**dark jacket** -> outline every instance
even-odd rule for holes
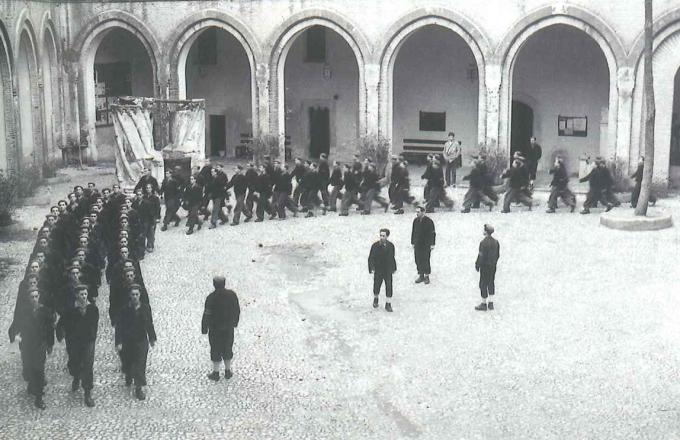
[[[150,183],[154,192],[159,193],[160,189],[158,182],[156,178],[149,174],[150,175],[145,175],[141,177],[134,189],[134,191],[141,188],[141,189],[145,189],[147,183]]]
[[[258,178],[258,174],[256,170],[253,168],[248,168],[245,173],[245,177],[248,187],[248,188],[251,192],[256,191],[256,187]]]
[[[475,265],[478,270],[481,266],[487,267],[496,267],[497,262],[499,258],[499,242],[495,239],[493,237],[487,236],[480,243],[478,256]]]
[[[526,187],[529,183],[528,174],[524,168],[520,166],[521,167],[512,167],[505,171],[501,177],[508,179],[510,188],[517,189],[521,189]]]
[[[589,181],[591,191],[597,191],[607,189],[612,185],[613,181],[610,173],[608,167],[595,166],[588,175],[580,179],[580,183],[581,182]]]
[[[481,190],[487,186],[487,181],[486,176],[482,168],[476,166],[471,169],[469,174],[463,177],[463,180],[469,180],[471,189]]]
[[[410,177],[408,169],[400,166],[394,171],[397,173],[396,188],[403,190],[410,190]]]
[[[263,197],[267,198],[271,196],[273,183],[272,178],[266,173],[259,174],[256,179],[255,183],[254,190]]]
[[[116,323],[115,334],[115,345],[130,343],[142,342],[147,340],[153,344],[156,340],[156,335],[153,323],[151,309],[148,304],[141,303],[137,310],[129,303],[121,312]]]
[[[374,272],[386,274],[394,273],[397,269],[395,257],[395,250],[394,246],[390,241],[386,241],[384,247],[379,240],[372,245],[368,259],[368,266],[369,272]]]
[[[275,178],[275,182],[274,191],[290,195],[292,190],[292,175],[287,171],[285,171],[280,173],[276,174]]]
[[[139,209],[138,209],[141,221],[148,224],[154,222],[158,219],[160,219],[160,214],[161,210],[160,205],[160,200],[157,196],[152,194],[153,195],[145,195],[140,202]]]
[[[322,160],[318,162],[318,171],[320,179],[321,186],[328,186],[330,177],[330,169],[328,161]]]
[[[303,177],[307,172],[307,171],[306,167],[302,164],[298,164],[300,165],[295,165],[293,170],[291,174],[291,176],[295,178],[297,183],[299,184]]]
[[[354,191],[355,192],[359,190],[359,184],[358,177],[360,175],[356,172],[351,170],[344,173],[343,179],[345,188],[350,192]]]
[[[380,179],[376,171],[368,171],[364,173],[362,183],[361,181],[360,189],[362,193],[371,190],[380,190],[380,186],[379,181]]]
[[[186,203],[190,209],[192,207],[200,206],[203,198],[203,188],[197,184],[195,185],[186,187],[183,196],[184,203]]]
[[[427,247],[434,246],[435,244],[436,235],[434,223],[430,218],[424,215],[422,218],[415,218],[413,222],[411,238],[411,245],[418,247]]]
[[[205,302],[204,312],[201,325],[202,333],[206,334],[209,332],[221,332],[238,326],[240,315],[240,306],[236,293],[231,290],[223,289],[217,289],[209,294]]]
[[[33,350],[43,351],[54,345],[54,314],[49,308],[40,304],[36,310],[29,309],[23,319],[19,324],[18,332],[22,339],[21,346],[22,351],[26,349]],[[10,341],[13,341],[16,333],[10,335]]]
[[[69,344],[83,345],[95,342],[97,336],[97,332],[99,319],[99,312],[97,306],[93,304],[88,304],[85,310],[85,314],[81,314],[80,310],[76,307],[66,309],[63,315],[61,315],[56,328],[56,336],[58,341],[62,341],[65,337]]]
[[[180,198],[182,190],[182,183],[178,179],[173,176],[169,178],[165,178],[162,183],[160,190],[160,193],[167,199],[176,199]]]
[[[329,182],[330,184],[331,185],[340,189],[343,187],[343,180],[342,169],[339,167],[334,167],[330,176]]]
[[[527,147],[524,155],[529,163],[537,164],[542,156],[542,148],[537,142],[533,147],[529,144]]]
[[[444,177],[443,171],[442,167],[432,167],[427,175],[428,185],[432,187],[443,187],[445,182]]]
[[[226,187],[227,190],[233,187],[235,196],[237,197],[245,194],[248,187],[248,182],[245,176],[241,174],[234,174]]]
[[[558,189],[566,189],[568,185],[569,178],[566,170],[564,165],[559,165],[550,169],[549,173],[553,175],[553,177],[550,185]]]

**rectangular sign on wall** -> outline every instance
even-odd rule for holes
[[[587,117],[585,116],[580,117],[570,116],[566,116],[558,115],[558,136],[564,136],[587,137]]]

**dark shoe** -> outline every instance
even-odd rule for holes
[[[186,233],[186,235],[190,235],[194,233],[193,228],[190,228]]]
[[[79,390],[80,386],[80,382],[78,378],[74,378],[72,382],[71,389],[72,392],[75,392]]]
[[[421,283],[425,281],[425,279],[423,275],[419,275],[419,276],[415,281],[416,284]]]
[[[234,376],[233,375],[232,371],[229,369],[230,370],[225,370],[225,371],[224,375],[225,379],[229,379]]]
[[[374,296],[373,304],[373,308],[378,308],[379,306],[379,298]]]
[[[389,312],[393,312],[393,310],[391,304],[392,303],[386,303],[385,308],[386,311]]]
[[[214,229],[216,228],[216,224],[215,223],[211,223],[208,229]]]
[[[95,406],[95,403],[91,396],[91,392],[88,390],[89,391],[85,391],[84,398],[84,402],[86,406],[91,408]]]
[[[347,216],[350,214],[346,213],[340,213],[337,215],[342,216]]]
[[[394,213],[395,215],[399,215],[404,214],[404,210],[402,209],[397,209]]]
[[[35,399],[34,404],[36,408],[43,410],[47,407],[46,406],[42,398],[42,396],[37,396]]]
[[[175,222],[175,227],[178,227],[180,223],[181,220],[179,219],[178,218]]]
[[[428,275],[425,275],[424,282],[424,284],[430,284],[430,280]]]
[[[495,205],[493,203],[488,205],[489,211],[490,212],[494,209]]]
[[[224,225],[228,223],[228,217],[227,219],[221,220],[220,220],[219,224],[222,225]]]
[[[550,207],[547,211],[546,209],[546,213],[554,213],[556,212],[555,209],[551,208]]]
[[[590,212],[590,210],[586,208],[585,208],[581,210],[580,213],[581,214],[589,214]]]
[[[211,380],[212,380],[216,382],[219,381],[220,376],[219,373],[220,372],[214,371],[207,375],[207,377]]]
[[[487,304],[485,303],[481,303],[477,306],[475,306],[475,310],[480,311],[487,311]]]
[[[574,212],[576,207],[575,205],[571,205],[570,208],[570,212],[572,213]]]
[[[278,216],[274,215],[270,215],[269,218],[269,220],[273,220]]]
[[[150,247],[145,250],[149,253],[153,253],[154,252],[154,248]]]
[[[308,211],[305,216],[305,218],[309,218],[314,217],[314,214],[310,211]]]
[[[612,210],[614,206],[612,204],[608,204],[605,209],[605,212],[608,212]]]
[[[494,307],[493,302],[488,302],[487,309],[490,310],[494,310]]]
[[[202,227],[202,222],[200,222],[199,224],[198,222],[197,229],[200,231]]]
[[[263,222],[264,219],[262,218],[258,218],[253,222]]]
[[[229,224],[232,226],[237,226],[240,224],[238,223],[233,222]]]
[[[141,387],[139,387],[139,386],[135,388],[135,395],[138,400],[145,400],[146,397],[144,392]]]
[[[246,217],[244,221],[244,223],[247,223],[251,221],[252,220],[252,216],[248,217]]]
[[[161,231],[167,231],[167,229],[168,229],[166,224],[163,224],[162,228],[161,226]]]
[[[510,210],[501,210],[501,213],[510,213]]]
[[[460,211],[462,213],[469,213],[471,212],[470,208],[465,208]]]
[[[127,386],[131,386],[132,384],[132,377],[130,375],[126,375],[125,378],[125,385]]]

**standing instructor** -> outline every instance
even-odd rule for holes
[[[380,239],[372,245],[368,259],[368,265],[369,273],[374,273],[374,280],[373,291],[374,295],[373,306],[376,309],[379,305],[379,295],[383,280],[385,284],[386,294],[386,301],[385,310],[389,312],[393,311],[391,305],[391,300],[393,292],[392,287],[392,277],[397,268],[395,257],[395,249],[393,244],[387,240],[390,234],[389,229],[384,228],[380,230]]]
[[[436,235],[434,223],[429,217],[425,215],[425,207],[419,206],[416,211],[416,217],[413,222],[411,238],[411,243],[413,247],[416,265],[419,277],[415,280],[415,283],[421,283],[430,284],[429,276],[431,272],[430,259],[431,252],[434,248]]]

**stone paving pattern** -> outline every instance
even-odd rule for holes
[[[545,202],[536,213],[517,208],[510,214],[475,212],[465,215],[443,211],[432,216],[438,231],[431,286],[414,285],[415,266],[409,241],[412,213],[402,216],[378,213],[368,216],[301,218],[202,230],[187,238],[184,227],[157,233],[157,250],[142,262],[159,341],[149,354],[147,401],[138,402],[123,382],[113,344],[113,333],[106,317],[108,290],[102,287],[98,304],[102,316],[95,363],[94,409],[84,407],[81,393],[71,393],[64,345],[58,343],[47,363],[46,411],[35,410],[21,379],[18,346],[6,338],[17,287],[36,234],[18,233],[20,240],[0,243],[0,255],[21,261],[0,284],[0,384],[0,439],[173,439],[177,438],[282,439],[484,439],[493,438],[514,439],[675,439],[680,437],[679,376],[680,355],[679,228],[655,232],[631,233],[601,228],[598,215],[544,214]],[[205,377],[210,368],[207,337],[200,335],[203,301],[211,289],[211,276],[225,273],[228,285],[239,294],[243,314],[236,335],[233,379],[214,383]],[[366,254],[380,227],[390,227],[397,254],[394,313],[388,313],[371,307],[372,278],[367,271]],[[485,222],[493,223],[501,247],[495,312],[474,311],[479,299],[474,261]],[[37,226],[46,207],[26,207],[17,214],[24,224]],[[680,219],[680,201],[668,199],[658,202]],[[96,176],[100,187],[111,177],[104,174]],[[456,201],[462,200],[462,190],[455,191]]]

